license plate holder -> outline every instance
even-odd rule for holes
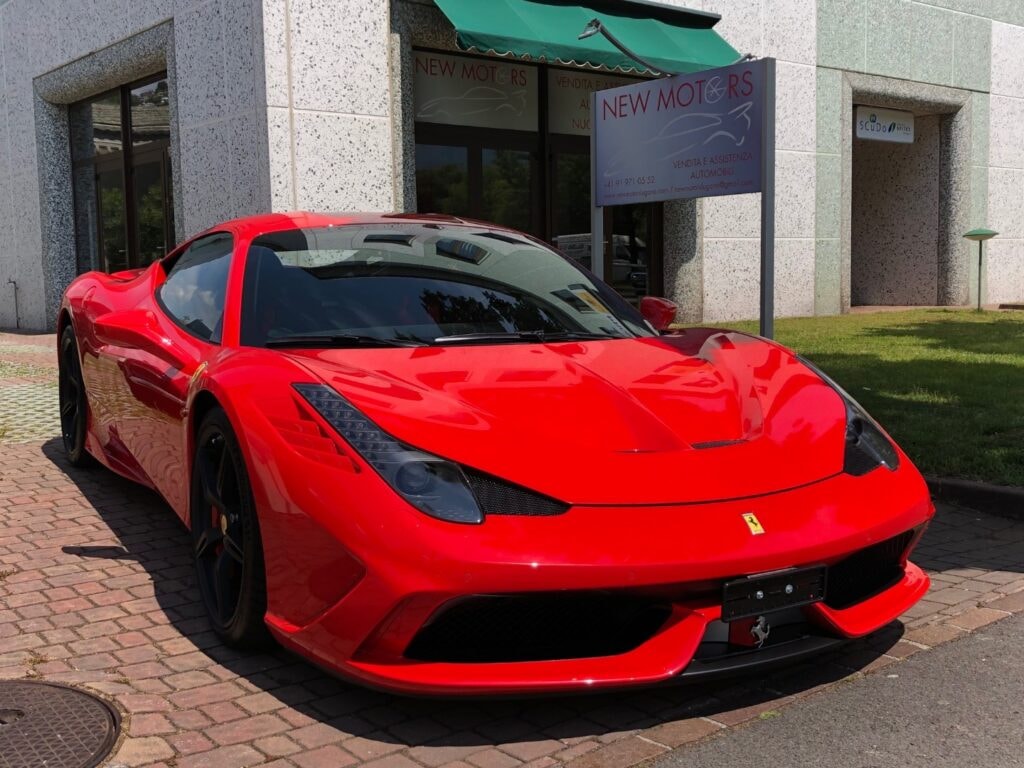
[[[824,599],[827,585],[827,567],[823,565],[804,568],[794,568],[744,577],[728,581],[723,585],[722,604],[722,621],[728,622],[760,615],[771,612],[815,603]]]

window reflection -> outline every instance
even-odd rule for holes
[[[91,269],[110,271],[145,266],[164,255],[174,245],[169,148],[170,130],[167,78],[162,76],[142,84],[122,87],[71,106],[69,111],[78,265],[79,272]]]
[[[464,147],[455,147],[425,144],[418,144],[416,148],[416,179],[418,207],[420,211],[460,216],[469,216],[469,206],[468,182],[469,176],[468,149]]]
[[[162,257],[173,245],[171,203],[169,189],[169,161],[168,152],[170,135],[168,89],[167,79],[162,79],[133,89],[130,93],[130,107],[132,144],[133,190],[136,260],[137,266],[144,266]]]
[[[123,178],[122,169],[119,164],[96,170],[97,216],[99,227],[100,251],[106,271],[112,272],[129,268],[129,262],[127,250]]]
[[[136,149],[146,144],[162,140],[169,140],[169,117],[168,84],[166,78],[130,90],[130,102],[132,145]]]
[[[612,267],[609,281],[618,293],[631,302],[636,303],[640,297],[649,293],[649,254],[648,245],[650,241],[651,205],[613,206],[612,211],[613,234],[612,239]]]
[[[486,149],[482,150],[483,174],[483,201],[482,215],[485,220],[523,231],[531,231],[530,194],[532,188],[530,152],[506,149]]]

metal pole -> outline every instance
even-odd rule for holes
[[[978,258],[978,280],[977,303],[977,311],[982,311],[982,255],[983,241],[979,239],[978,244],[979,251]]]
[[[20,329],[20,315],[18,301],[18,287],[17,283],[13,278],[9,278],[8,283],[13,286],[14,296],[14,306],[16,318],[16,329]]]
[[[762,59],[764,68],[764,83],[763,116],[761,131],[761,244],[760,301],[760,335],[766,338],[774,338],[774,260],[775,204],[775,105],[776,63],[774,58]]]
[[[591,197],[591,271],[600,279],[604,280],[604,235],[603,228],[604,222],[603,209],[597,205],[598,183],[596,161],[597,156],[596,137],[596,129],[598,113],[597,100],[597,91],[591,93],[590,155]]]

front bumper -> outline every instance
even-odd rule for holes
[[[480,526],[460,526],[431,519],[405,504],[376,478],[280,476],[283,493],[271,493],[259,482],[255,488],[268,559],[268,625],[280,642],[334,672],[380,688],[416,694],[505,694],[579,691],[648,685],[699,676],[730,666],[724,661],[694,660],[710,626],[719,622],[722,581],[740,576],[809,565],[832,565],[859,551],[913,530],[919,533],[934,513],[925,485],[908,461],[895,473],[882,468],[862,477],[838,476],[797,489],[756,498],[706,504],[641,507],[573,507],[564,515],[542,518],[491,516]],[[453,662],[410,658],[407,651],[419,631],[454,601],[472,596],[608,590],[665,595],[671,609],[658,629],[636,647],[614,655],[522,661]],[[822,642],[804,644],[804,652],[873,632],[896,619],[927,592],[929,578],[906,558],[916,537],[901,556],[898,578],[867,598],[841,609],[819,602],[799,609]],[[766,648],[762,654],[745,654],[745,663],[770,662],[786,655],[786,650]],[[754,536],[742,515],[753,511],[766,531]],[[373,515],[338,514],[358,506],[374,510]]]

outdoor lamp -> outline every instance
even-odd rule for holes
[[[982,311],[982,266],[983,242],[997,235],[997,232],[986,228],[977,228],[971,230],[963,235],[967,239],[978,242],[978,277],[977,310]]]

